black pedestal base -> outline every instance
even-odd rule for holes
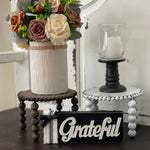
[[[127,90],[126,89],[123,85],[120,85],[119,80],[118,64],[120,62],[125,61],[125,60],[123,57],[122,59],[114,60],[99,59],[99,62],[104,63],[106,63],[106,84],[100,88],[101,93],[102,92],[111,93],[123,92]]]
[[[105,85],[101,87],[100,90],[102,92],[109,93],[113,93],[122,92],[126,91],[126,87],[122,85],[116,86],[118,87],[114,87],[110,88],[112,87],[108,87]]]

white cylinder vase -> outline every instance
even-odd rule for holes
[[[59,46],[53,46],[50,42],[40,43],[34,42],[30,42],[30,71],[31,85],[31,89],[32,93],[43,95],[54,95],[63,93],[67,92],[68,88],[68,80],[67,61],[67,45]]]

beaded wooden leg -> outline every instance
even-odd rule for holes
[[[78,111],[78,99],[75,97],[74,96],[71,100],[72,105],[73,103],[72,110],[73,111]]]
[[[25,109],[26,105],[25,106],[24,100],[23,102],[20,98],[19,100],[20,101],[19,108],[20,122],[19,127],[21,128],[19,129],[25,130],[26,126],[26,122],[25,124],[26,119],[25,115],[26,113]]]
[[[31,106],[32,112],[31,111],[32,119],[32,137],[33,141],[37,141],[38,140],[40,136],[38,132],[39,130],[39,125],[38,127],[39,122],[39,118],[37,117],[39,117],[39,113],[38,109],[39,105],[35,102],[34,103],[33,102]]]
[[[128,136],[131,137],[135,137],[136,135],[136,101],[133,99],[129,101],[128,106],[129,106],[128,113],[129,114],[128,117],[128,123],[129,121],[128,125],[129,131],[128,132]]]
[[[60,111],[62,110],[62,104],[61,106],[62,100],[56,100],[57,105],[56,108],[59,112]]]
[[[84,103],[85,111],[97,111],[98,109],[98,105],[97,107],[98,101],[96,100],[91,100],[93,101],[89,100],[85,100]]]

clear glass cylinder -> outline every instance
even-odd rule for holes
[[[123,58],[124,50],[124,44],[123,40],[124,36],[123,35],[124,25],[122,24],[100,24],[98,25],[99,29],[99,49],[100,59],[112,60],[116,60],[121,59]]]

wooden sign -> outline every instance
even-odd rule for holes
[[[112,142],[121,142],[123,137],[123,113],[119,111],[114,111],[110,112],[106,111],[98,111],[96,112],[59,112],[56,114],[49,116],[42,116],[41,119],[44,120],[43,125],[45,126],[44,129],[44,144],[57,143],[91,143]]]

